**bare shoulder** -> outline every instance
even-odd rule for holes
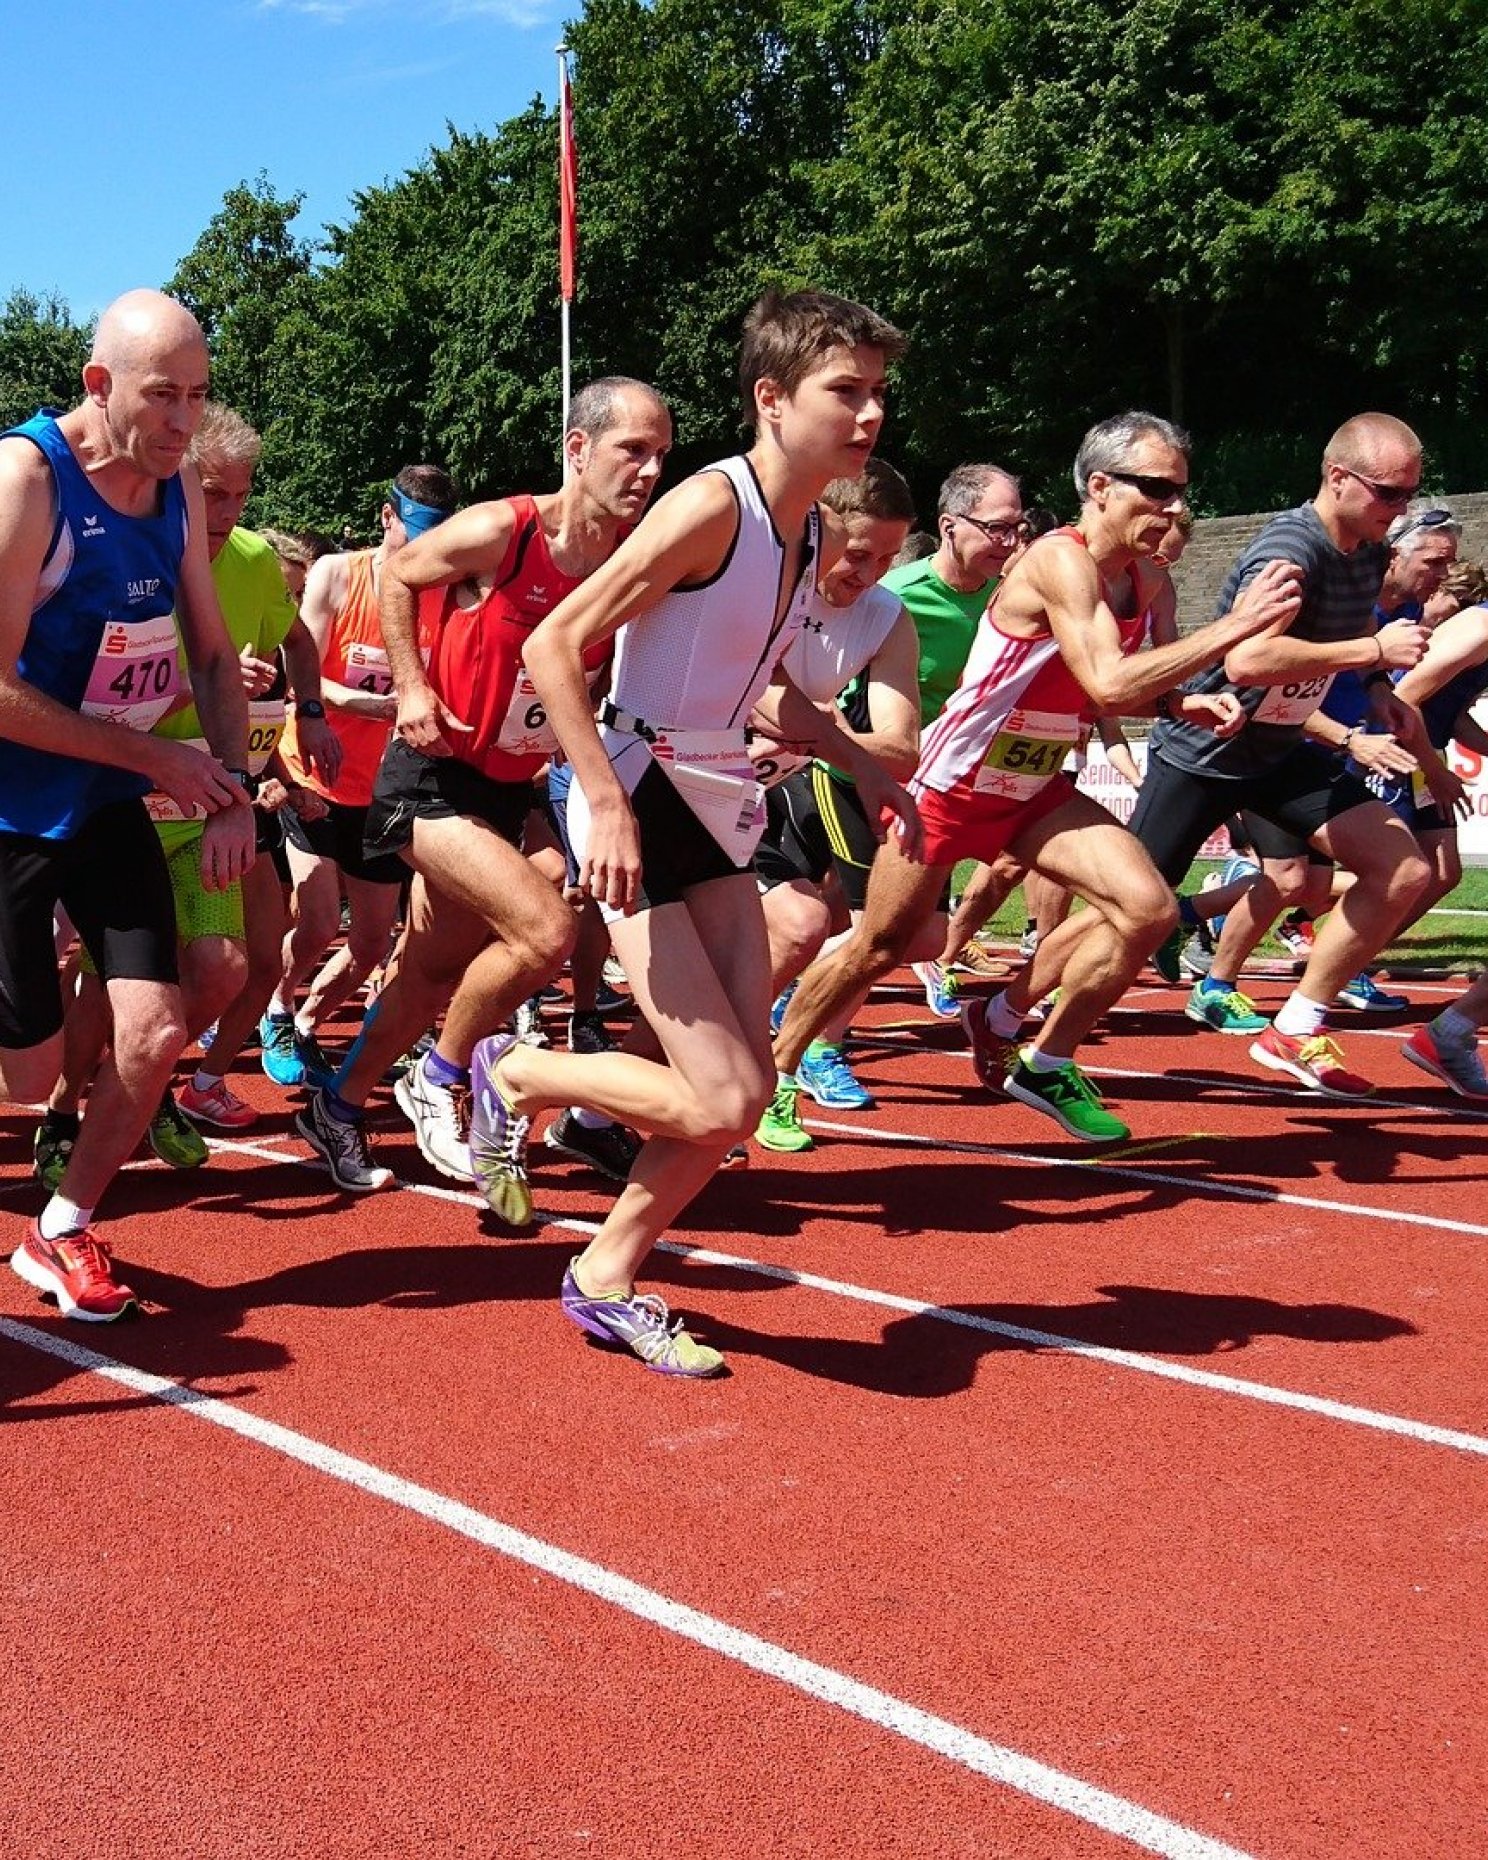
[[[50,538],[56,510],[55,491],[51,468],[43,452],[31,441],[21,438],[0,439],[0,546],[13,568],[24,566],[22,558],[40,560]]]

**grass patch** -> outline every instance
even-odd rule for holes
[[[1381,964],[1472,971],[1488,963],[1488,868],[1468,868],[1459,887],[1381,956]],[[1028,919],[1021,886],[1012,893],[986,927],[989,934],[1001,940],[1017,941]],[[1207,873],[1219,869],[1220,862],[1204,861],[1194,863],[1181,890],[1196,891]],[[1257,953],[1264,957],[1282,958],[1287,953],[1268,935]],[[968,860],[957,867],[953,888],[959,890],[973,866]],[[1482,911],[1482,918],[1452,913]]]

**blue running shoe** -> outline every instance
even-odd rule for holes
[[[824,1109],[868,1109],[874,1106],[874,1098],[853,1074],[840,1047],[815,1042],[800,1059],[796,1075],[802,1088]]]
[[[924,988],[926,1004],[934,1016],[944,1020],[958,1020],[960,1015],[959,985],[954,974],[937,961],[911,964],[913,972]]]
[[[1411,1004],[1407,996],[1386,991],[1379,987],[1366,970],[1358,974],[1341,989],[1336,998],[1336,1004],[1365,1012],[1388,1013],[1404,1012]]]
[[[306,1082],[305,1066],[299,1051],[293,1019],[290,1015],[265,1015],[260,1022],[261,1065],[265,1074],[277,1085],[290,1088],[301,1086]]]
[[[798,981],[791,981],[775,999],[771,1007],[769,1020],[772,1035],[778,1035],[787,1009],[798,985]]]

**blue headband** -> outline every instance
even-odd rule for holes
[[[452,513],[420,502],[409,497],[394,484],[390,489],[389,498],[409,537],[420,535],[441,523]]]

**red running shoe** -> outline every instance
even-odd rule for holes
[[[11,1255],[12,1271],[47,1297],[55,1298],[62,1315],[90,1322],[111,1322],[137,1309],[137,1299],[132,1289],[113,1280],[109,1247],[89,1230],[48,1241],[41,1236],[39,1222],[33,1222],[24,1243]]]
[[[1281,1035],[1272,1024],[1249,1046],[1250,1057],[1264,1067],[1289,1074],[1310,1090],[1335,1098],[1358,1099],[1373,1095],[1374,1087],[1371,1082],[1347,1069],[1339,1046],[1322,1033],[1304,1039]]]
[[[960,1010],[961,1022],[969,1044],[974,1068],[981,1083],[991,1090],[1001,1092],[1007,1075],[1018,1056],[1017,1040],[1006,1039],[992,1030],[986,1018],[986,1001],[970,1000],[963,1003]]]

